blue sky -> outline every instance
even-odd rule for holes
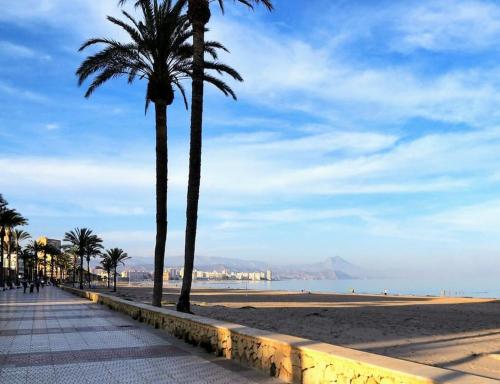
[[[263,10],[252,12],[228,2],[224,18],[215,8],[210,33],[232,51],[222,59],[239,70],[246,82],[233,85],[240,98],[235,103],[213,90],[207,90],[198,254],[291,263],[314,261],[338,255],[358,264],[383,270],[481,275],[499,273],[500,231],[500,4],[492,1],[393,1],[275,0],[276,12],[269,14]],[[30,219],[29,231],[36,236],[43,234],[58,238],[75,226],[89,226],[103,236],[107,246],[120,246],[137,258],[152,258],[154,241],[154,114],[144,115],[144,82],[128,86],[123,79],[107,84],[86,101],[73,72],[84,57],[76,48],[87,38],[98,36],[124,37],[104,16],[119,13],[115,0],[26,0],[22,2],[0,1],[0,190],[11,203]],[[188,115],[179,98],[169,110],[170,183],[168,256],[182,254],[187,173]]]

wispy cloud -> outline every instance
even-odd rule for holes
[[[416,117],[420,117],[435,120],[483,125],[500,119],[497,106],[500,101],[499,67],[471,67],[441,72],[426,72],[418,71],[406,62],[384,62],[382,66],[373,61],[348,58],[338,48],[327,45],[318,46],[309,41],[300,39],[267,25],[263,25],[256,21],[243,23],[221,18],[215,20],[214,37],[225,41],[232,53],[224,59],[239,68],[245,79],[245,83],[235,85],[243,100],[249,100],[279,109],[285,108],[303,111],[319,116],[328,117],[334,109],[345,120],[363,121],[394,121]],[[417,39],[408,32],[406,39]],[[463,33],[474,35],[472,30]],[[412,23],[422,27],[422,23]],[[452,26],[453,31],[459,29]]]
[[[49,124],[45,124],[45,128],[50,131],[59,129],[60,127],[61,126],[57,123],[47,123]]]
[[[13,43],[9,41],[0,41],[0,54],[10,58],[14,57],[18,58],[46,60],[51,60],[52,58],[49,54],[41,53],[33,49],[23,45]]]
[[[45,103],[49,101],[49,98],[46,96],[37,92],[16,87],[0,81],[0,93],[9,96],[27,100],[39,103]]]

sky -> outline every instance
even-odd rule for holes
[[[361,266],[397,273],[495,276],[500,270],[500,3],[495,1],[463,0],[409,0],[405,2],[365,0],[276,0],[273,14],[259,8],[251,11],[228,0],[224,16],[214,5],[209,37],[223,42],[231,52],[220,59],[236,68],[246,80],[241,84],[228,80],[238,95],[237,103],[209,87],[206,92],[202,178],[197,255],[262,260],[278,264],[296,264],[340,256]],[[129,85],[123,79],[110,82],[86,100],[74,72],[86,55],[77,49],[89,37],[127,38],[104,16],[121,14],[115,0],[26,0],[20,1],[0,0],[0,193],[29,220],[28,232],[60,239],[73,227],[90,227],[103,238],[107,247],[121,247],[137,260],[153,260],[155,228],[154,113],[144,114],[145,81]],[[179,96],[168,110],[169,182],[167,259],[183,254],[188,157],[189,115]]]

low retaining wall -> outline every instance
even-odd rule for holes
[[[264,371],[287,382],[309,384],[331,383],[344,384],[430,384],[442,383],[465,384],[492,384],[500,381],[396,359],[291,336],[251,328],[235,324],[188,314],[121,299],[114,296],[67,287],[62,289],[128,315],[135,319],[163,330],[191,344],[203,347],[207,351]]]

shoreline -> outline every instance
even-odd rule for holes
[[[235,281],[231,285],[239,286],[235,288],[223,285],[229,281],[221,280],[208,280],[206,281],[193,281],[193,288],[200,289],[221,290],[242,291],[260,291],[273,293],[280,292],[306,294],[341,295],[386,297],[407,298],[446,298],[469,299],[500,300],[500,296],[495,296],[447,295],[395,293],[391,292],[386,295],[382,292],[378,293],[373,293],[362,291],[357,291],[353,293],[347,292],[318,290],[284,289],[276,289],[260,287],[250,287],[250,285],[256,281],[249,281],[248,289],[240,287],[247,281]],[[121,282],[124,286],[135,287],[153,287],[153,281],[146,281],[144,282],[135,282],[129,283],[125,282]],[[164,282],[164,289],[176,288],[180,289],[183,280],[175,280],[179,282],[174,284],[168,282]],[[296,281],[330,281],[328,280],[274,280],[271,282]],[[475,292],[475,294],[486,294],[486,292]],[[215,287],[210,287],[211,284],[218,285],[222,285]],[[272,283],[269,281],[260,281],[266,283]],[[348,280],[351,281],[359,281],[357,280]]]

